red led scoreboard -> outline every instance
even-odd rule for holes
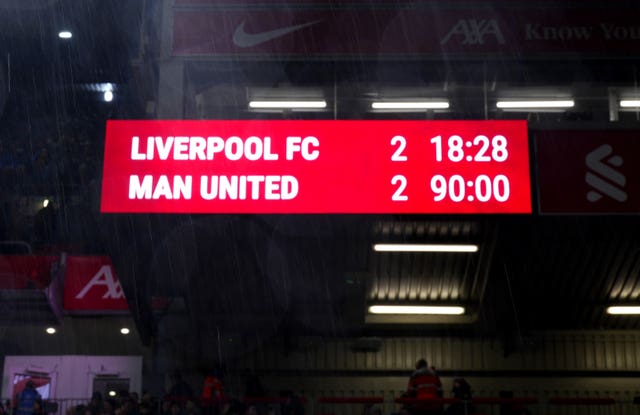
[[[455,213],[531,213],[531,200],[527,126],[525,121],[109,121],[107,125],[102,190],[101,211],[107,213]]]

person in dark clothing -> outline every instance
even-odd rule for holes
[[[43,415],[45,414],[43,402],[41,400],[37,400],[34,402],[33,411],[33,415]]]
[[[91,400],[88,405],[88,409],[94,414],[100,414],[102,410],[103,405],[103,401],[101,393],[97,391],[93,393]]]
[[[249,401],[253,398],[262,398],[266,396],[266,394],[262,384],[259,378],[252,370],[246,369],[244,372],[244,382],[245,386],[244,393],[245,399]],[[255,411],[257,415],[264,415],[268,412],[268,407],[263,403],[257,402],[253,402],[252,406]]]
[[[41,398],[38,392],[36,391],[34,383],[30,379],[26,384],[25,389],[17,395],[17,415],[34,415],[34,410],[37,402],[41,401]]]
[[[281,415],[304,415],[304,407],[303,403],[299,397],[295,395],[294,391],[282,391],[280,396],[287,400],[282,404],[281,409]]]
[[[445,415],[463,415],[475,413],[476,409],[472,402],[471,387],[465,379],[461,378],[455,378],[453,384],[453,397],[460,400],[465,401],[455,403],[449,406],[445,412]]]
[[[32,241],[34,246],[37,250],[41,250],[57,242],[57,231],[58,211],[53,201],[49,201],[46,207],[44,207],[37,212],[34,218],[33,229],[33,239]]]
[[[168,394],[170,398],[185,402],[193,397],[194,393],[192,387],[188,383],[183,380],[180,372],[176,370],[173,374],[173,385]]]
[[[264,397],[265,393],[264,389],[260,380],[256,374],[249,370],[246,370],[244,374],[245,382],[245,397],[250,398]]]

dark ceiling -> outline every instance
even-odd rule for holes
[[[617,217],[492,216],[488,217],[300,216],[225,216],[165,217],[167,216],[106,217],[108,246],[128,295],[137,292],[142,317],[151,295],[183,296],[196,326],[205,331],[222,328],[228,332],[263,334],[286,328],[294,333],[321,335],[359,335],[447,333],[486,335],[521,335],[539,329],[638,329],[637,318],[606,316],[606,305],[636,303],[640,293],[638,232],[640,221],[637,216]],[[458,304],[467,307],[467,315],[460,318],[432,319],[397,317],[386,320],[366,319],[366,306],[373,303],[411,304],[427,302],[433,304]],[[477,243],[480,251],[466,254],[375,253],[371,245],[381,242]],[[152,320],[140,319],[143,325]]]

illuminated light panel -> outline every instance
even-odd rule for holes
[[[465,311],[464,307],[456,306],[411,306],[389,305],[373,305],[369,307],[369,313],[374,314],[399,315],[462,315]]]
[[[461,252],[466,253],[473,253],[478,251],[478,245],[465,245],[443,244],[375,244],[373,247],[374,251],[379,252],[446,252],[457,253]]]
[[[52,335],[50,334],[54,334],[56,333],[56,329],[52,327],[49,327],[45,329],[46,333]]]
[[[124,335],[126,335],[130,333],[130,329],[125,327],[124,327],[120,329],[120,333]]]
[[[496,105],[497,108],[506,109],[525,109],[548,108],[572,108],[576,103],[572,100],[542,100],[540,101],[498,101]]]
[[[323,99],[318,101],[249,101],[249,107],[255,109],[323,109],[327,107],[327,103]]]
[[[448,109],[450,106],[448,101],[424,101],[420,102],[373,102],[371,105],[372,109],[389,110],[414,110],[437,109]]]
[[[61,31],[58,33],[58,37],[61,39],[71,39],[73,35],[72,34],[70,31]]]
[[[607,308],[607,313],[613,315],[640,315],[640,306],[611,306]]]
[[[640,107],[640,100],[621,100],[619,104],[621,108],[636,108]]]

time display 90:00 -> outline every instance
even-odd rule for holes
[[[466,179],[459,175],[453,175],[447,179],[444,175],[433,175],[430,181],[430,185],[431,191],[435,194],[434,201],[439,202],[448,199],[454,202],[461,202],[465,200],[471,202],[475,200],[482,202],[489,202],[493,200],[500,202],[505,202],[509,199],[510,193],[510,185],[508,177],[500,174],[492,178],[487,175],[478,175],[476,178]]]

